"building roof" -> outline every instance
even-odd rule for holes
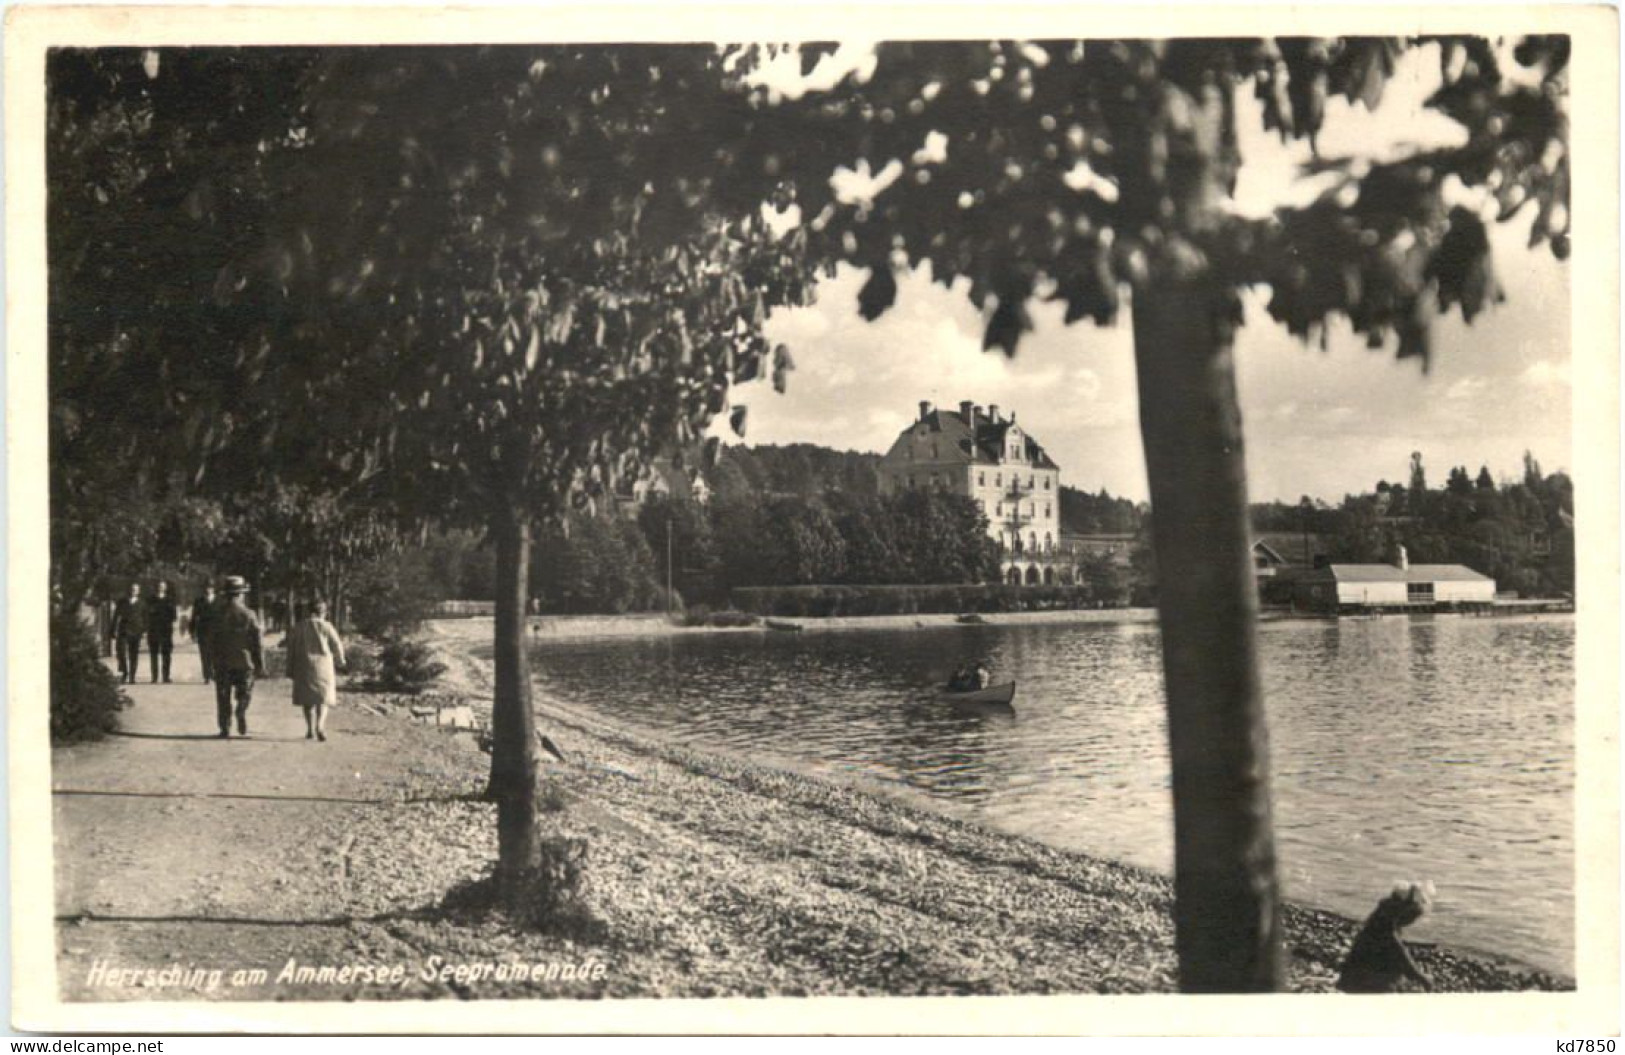
[[[1287,563],[1286,559],[1274,548],[1267,542],[1261,538],[1254,541],[1252,548],[1255,553],[1261,551],[1266,555],[1275,563],[1279,565],[1283,565]]]
[[[1462,565],[1456,564],[1414,564],[1405,569],[1389,564],[1347,564],[1333,563],[1319,571],[1336,580],[1346,582],[1493,582],[1490,578]]]
[[[1328,536],[1313,532],[1308,533],[1281,531],[1263,531],[1254,533],[1255,543],[1261,543],[1284,563],[1311,566],[1316,555],[1328,553],[1332,548],[1332,539]]]
[[[1008,419],[994,422],[979,414],[974,431],[957,410],[933,409],[921,419],[912,422],[899,433],[899,440],[909,432],[923,424],[930,432],[937,433],[951,442],[940,451],[942,460],[955,458],[974,464],[1001,464],[1005,435],[1014,422]],[[1059,469],[1040,444],[1024,433],[1024,456],[1035,468]]]

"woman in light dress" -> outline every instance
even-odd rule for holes
[[[345,660],[342,642],[334,627],[326,619],[327,610],[325,602],[318,600],[310,604],[288,635],[289,672],[293,686],[293,704],[303,709],[307,725],[307,738],[326,742],[325,725],[328,710],[336,704],[336,668],[344,666]]]

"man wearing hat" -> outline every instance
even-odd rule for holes
[[[265,674],[261,645],[261,631],[257,618],[244,602],[247,584],[240,576],[227,576],[222,583],[221,592],[225,595],[224,602],[218,606],[208,634],[212,673],[215,681],[219,737],[229,739],[232,714],[232,694],[236,693],[235,715],[239,735],[247,736],[246,714],[251,701],[254,679]]]

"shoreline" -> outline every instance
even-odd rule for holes
[[[1120,608],[1092,610],[1064,610],[984,614],[982,624],[959,624],[957,613],[934,613],[817,617],[773,620],[798,626],[802,631],[821,632],[844,630],[894,630],[948,628],[966,625],[1024,625],[1094,623],[1153,623],[1156,617],[1154,608]],[[680,636],[719,634],[759,634],[775,632],[762,621],[750,626],[683,626],[663,614],[631,613],[605,616],[528,616],[531,642],[543,645],[556,641],[574,641],[607,638]],[[436,624],[471,623],[488,627],[492,621],[490,616],[475,616],[464,619],[434,620]]]
[[[1112,894],[1138,910],[1155,904],[1165,918],[1157,931],[1164,940],[1139,951],[1147,962],[1162,962],[1160,976],[1174,992],[1171,919],[1172,877],[1133,865],[1051,846],[1026,836],[1000,832],[835,773],[813,772],[791,760],[751,760],[725,750],[663,743],[656,732],[611,719],[538,691],[532,704],[550,729],[563,729],[632,756],[675,765],[709,780],[749,789],[772,789],[773,797],[790,801],[845,802],[854,816],[892,816],[885,833],[913,841],[923,826],[958,837],[936,836],[924,842],[946,846],[961,839],[978,847],[978,855],[1028,862],[1065,863],[1103,877]],[[1441,991],[1496,991],[1575,988],[1573,978],[1490,950],[1461,945],[1420,941],[1408,944]],[[1314,906],[1283,899],[1282,923],[1292,991],[1333,992],[1337,968],[1362,921]],[[444,622],[432,624],[432,642],[448,665],[446,679],[456,695],[471,702],[484,721],[489,719],[489,647],[479,635],[469,635],[466,621],[459,620],[461,633],[448,633]],[[827,629],[861,628],[870,619],[886,620],[891,627],[916,617],[853,617],[865,620],[858,628],[844,623]],[[1066,613],[1096,617],[1063,622],[1102,622],[1121,611]],[[1041,617],[1058,613],[1016,613]]]
[[[981,623],[959,624],[957,613],[929,613],[851,616],[773,618],[774,622],[794,625],[802,632],[816,633],[861,630],[909,630],[1012,626],[1061,626],[1085,624],[1153,625],[1158,621],[1155,608],[1074,609],[981,614]],[[762,621],[750,626],[682,626],[661,613],[631,613],[619,615],[554,616],[527,616],[530,643],[544,647],[552,643],[723,634],[755,634],[778,633]],[[1573,618],[1572,613],[1525,612],[1515,611],[1488,617],[1461,613],[1393,614],[1388,619],[1413,618],[1438,619],[1467,618],[1523,619]],[[1259,625],[1294,624],[1336,624],[1340,617],[1265,610],[1258,615]],[[434,625],[453,626],[463,624],[491,627],[492,616],[474,616],[431,620]],[[1359,621],[1377,617],[1349,617]]]

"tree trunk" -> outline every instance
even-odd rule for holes
[[[536,864],[538,849],[536,799],[538,771],[525,630],[525,617],[530,541],[529,525],[521,511],[510,508],[497,517],[493,525],[496,559],[494,651],[493,749],[488,795],[497,803],[499,846],[497,877],[499,892],[505,898],[518,893],[525,872]]]
[[[1142,435],[1150,484],[1158,602],[1166,688],[1175,821],[1175,924],[1181,988],[1187,992],[1271,991],[1283,985],[1265,721],[1256,650],[1256,600],[1241,424],[1229,331],[1215,320],[1216,289],[1210,280],[1159,279],[1136,291],[1133,314]]]

